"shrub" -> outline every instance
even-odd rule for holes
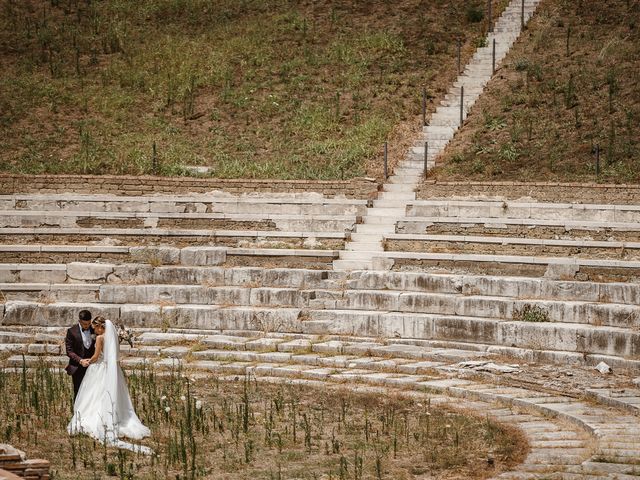
[[[485,165],[483,161],[479,159],[476,159],[472,164],[471,169],[472,173],[476,174],[484,172],[485,168]]]
[[[525,304],[519,309],[515,309],[513,313],[513,320],[517,321],[532,322],[550,322],[549,314],[547,311],[537,305]]]
[[[519,58],[515,60],[514,67],[516,71],[526,71],[529,67],[529,60],[526,58]]]
[[[466,8],[466,18],[469,23],[477,23],[482,21],[484,17],[484,13],[482,9],[472,5]]]
[[[501,147],[499,153],[499,157],[503,160],[509,161],[513,161],[517,159],[519,155],[516,146],[511,143],[507,143]]]

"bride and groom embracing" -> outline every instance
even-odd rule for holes
[[[150,435],[150,430],[140,421],[133,408],[125,378],[119,365],[119,338],[115,326],[111,321],[99,316],[92,319],[89,310],[81,310],[79,314],[79,322],[67,330],[65,345],[69,363],[65,369],[73,378],[74,398],[73,416],[68,426],[69,434],[83,433],[107,444],[148,454],[152,453],[150,448],[125,442],[119,438],[141,439]]]

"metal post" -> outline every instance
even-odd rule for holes
[[[461,68],[461,41],[459,38],[457,41],[457,66],[458,76],[461,72],[460,73]]]
[[[464,116],[464,86],[461,86],[460,99],[460,126],[464,125],[463,124]]]
[[[493,32],[492,12],[492,0],[488,0],[488,10],[489,32]]]
[[[386,141],[384,144],[384,176],[385,182],[388,178],[388,144]]]
[[[496,54],[496,40],[494,37],[492,44],[492,74],[495,74]]]
[[[525,0],[522,0],[521,7],[521,29],[524,30],[525,24]]]
[[[425,142],[424,147],[424,174],[425,178],[427,177],[428,167],[428,142]]]
[[[153,151],[152,156],[152,169],[154,174],[158,174],[157,154],[156,142],[154,140],[152,148]]]
[[[425,126],[426,124],[426,104],[427,100],[426,97],[427,95],[426,88],[423,88],[422,93],[422,125]]]
[[[600,148],[599,144],[597,144],[595,149],[596,161],[595,167],[596,171],[596,177],[598,177],[600,173]]]

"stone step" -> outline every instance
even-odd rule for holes
[[[150,304],[157,299],[168,302],[173,305],[192,304],[210,305],[214,307],[222,305],[247,306],[282,306],[302,308],[314,305],[329,308],[364,310],[377,309],[393,312],[432,313],[509,320],[518,318],[518,311],[525,311],[527,307],[537,307],[545,319],[535,321],[589,324],[633,329],[640,326],[640,307],[628,304],[598,303],[564,300],[558,301],[546,299],[524,299],[473,295],[461,296],[457,294],[369,290],[333,292],[325,296],[325,291],[304,290],[276,287],[212,287],[176,285],[105,285],[100,288],[99,301],[106,304]],[[383,249],[379,243],[361,243],[361,248],[351,254],[351,260],[364,253]],[[11,309],[14,304],[10,302],[6,304],[6,323],[11,321]]]
[[[398,218],[398,223],[404,227],[406,232],[410,233],[414,230],[424,232],[422,225],[445,224],[459,225],[464,224],[465,226],[476,225],[487,227],[505,228],[509,226],[554,227],[563,227],[566,231],[577,230],[598,230],[607,229],[613,233],[622,231],[629,232],[640,232],[640,222],[620,222],[581,220],[573,220],[561,218],[509,218],[461,216],[454,217],[444,216],[433,216],[425,217],[412,215],[416,210],[410,210],[410,205],[407,205],[407,217]]]
[[[560,218],[575,220],[579,219],[618,222],[640,222],[640,207],[635,205],[614,205],[580,204],[534,202],[528,203],[521,202],[491,201],[449,201],[418,200],[411,202],[407,210],[411,215],[418,216],[472,217],[491,218],[535,218],[539,219]]]
[[[378,200],[373,200],[373,205],[374,207],[384,202],[381,201],[399,201],[403,202],[401,207],[394,207],[397,208],[405,208],[407,204],[407,201],[415,201],[415,192],[391,192],[383,191],[379,193]]]
[[[345,198],[328,198],[316,193],[272,194],[261,192],[260,197],[254,194],[232,195],[221,192],[215,192],[210,194],[129,196],[123,196],[99,194],[94,195],[73,193],[55,194],[28,194],[0,195],[0,208],[18,212],[33,210],[89,212],[137,212],[160,213],[217,213],[243,213],[252,214],[261,211],[286,214],[343,214],[362,213],[366,207],[366,200]]]
[[[401,184],[410,186],[410,188],[414,188],[422,179],[424,175],[416,174],[414,175],[393,175],[388,178],[386,183],[397,184]]]
[[[413,192],[414,189],[416,185],[415,183],[411,185],[400,184],[390,183],[385,183],[384,187],[384,191],[391,192],[409,193]]]
[[[389,200],[385,198],[381,200],[373,200],[373,206],[376,207],[405,208],[408,200]],[[384,193],[389,193],[394,196],[395,192],[381,192]],[[405,196],[409,196],[414,194],[399,194]]]
[[[195,229],[170,229],[148,228],[101,228],[89,229],[85,228],[45,227],[21,227],[19,228],[4,228],[0,230],[0,235],[15,236],[29,236],[36,235],[41,236],[48,235],[57,238],[68,236],[74,236],[83,235],[88,238],[92,237],[123,236],[152,237],[194,237],[221,238],[225,237],[232,238],[264,238],[268,237],[287,238],[343,238],[343,232],[331,231],[285,231],[263,230],[217,230]]]
[[[382,239],[379,241],[371,242],[357,241],[353,241],[347,244],[345,248],[346,251],[368,251],[370,252],[377,251],[381,252],[385,250],[382,245]]]
[[[379,216],[372,212],[372,215],[367,216],[363,218],[363,225],[382,225],[393,226],[395,230],[395,225],[398,219],[394,216]],[[361,232],[363,231],[357,228],[357,231]],[[356,226],[360,227],[361,225]]]
[[[473,254],[415,252],[408,252],[387,250],[380,257],[404,262],[411,261],[436,261],[442,266],[450,262],[457,263],[482,262],[500,264],[538,265],[547,268],[548,275],[563,275],[559,273],[552,273],[551,267],[560,272],[563,266],[567,266],[564,274],[568,275],[571,270],[574,276],[583,267],[588,267],[593,269],[605,271],[609,269],[628,269],[627,274],[633,274],[635,269],[640,268],[640,261],[626,261],[607,259],[573,258],[559,256],[555,257],[538,257],[522,255]],[[506,265],[501,266],[506,269]]]
[[[424,168],[411,168],[399,167],[394,169],[394,175],[402,176],[406,176],[421,177],[424,173]]]
[[[461,297],[456,302],[456,314],[446,313],[446,298],[440,298],[441,306],[428,307],[429,311],[441,310],[445,313],[416,313],[408,298],[404,299],[412,310],[408,312],[392,312],[385,309],[394,296],[378,296],[384,303],[377,305],[368,303],[369,296],[361,292],[355,292],[342,305],[349,305],[350,309],[337,309],[323,310],[305,309],[305,316],[310,320],[300,322],[300,308],[282,307],[259,307],[182,304],[167,306],[148,304],[112,304],[102,303],[84,304],[58,303],[45,305],[32,302],[6,302],[3,325],[28,326],[48,325],[63,326],[83,308],[135,327],[145,326],[159,328],[165,324],[179,328],[234,330],[259,330],[261,325],[277,325],[280,332],[319,334],[357,334],[361,336],[449,340],[523,348],[527,348],[534,337],[538,349],[605,355],[632,360],[640,353],[640,333],[632,328],[627,328],[560,322],[532,322],[496,319],[489,316],[494,310],[485,310],[486,317],[476,316],[483,313],[476,309],[471,311],[475,316],[469,316],[466,308],[474,307],[475,299]],[[346,260],[367,262],[366,252],[343,252]],[[378,310],[367,311],[362,309],[370,305]],[[483,305],[494,308],[488,298]]]
[[[368,210],[366,218],[374,217],[392,217],[396,218],[405,214],[405,208],[391,207],[376,207]]]
[[[41,284],[20,282],[0,285],[3,291],[39,291],[43,286],[55,296],[60,291],[88,288],[93,294],[93,300],[100,298],[108,303],[113,300],[99,295],[124,289],[138,289],[146,295],[155,298],[176,301],[176,297],[172,292],[192,301],[195,295],[210,303],[215,296],[222,295],[222,301],[228,302],[231,294],[236,302],[242,301],[246,302],[250,291],[257,292],[281,288],[311,292],[315,290],[339,292],[340,296],[350,295],[362,290],[370,290],[373,296],[377,290],[386,295],[401,294],[405,297],[413,292],[450,295],[461,294],[467,298],[476,297],[506,297],[512,302],[521,299],[570,301],[583,302],[597,308],[608,305],[640,305],[640,283],[603,283],[502,276],[485,276],[399,272],[380,272],[373,274],[340,274],[313,270],[297,269],[226,268],[178,267],[165,266],[142,268],[137,264],[121,265],[114,272],[115,276],[110,284],[58,283]],[[382,238],[379,233],[357,234],[363,240]],[[10,264],[9,268],[19,270],[22,265]],[[345,284],[349,289],[348,293],[342,292]],[[120,298],[118,301],[135,301]],[[120,277],[126,278],[127,282],[123,283]]]
[[[392,223],[367,223],[365,217],[365,223],[356,226],[355,231],[357,233],[374,233],[379,234],[395,232],[395,225]]]
[[[640,250],[640,242],[608,241],[594,241],[583,239],[570,240],[552,239],[482,236],[444,235],[402,234],[391,233],[385,235],[385,239],[396,241],[411,242],[413,246],[417,242],[423,242],[427,248],[430,243],[437,243],[440,252],[443,243],[448,243],[458,248],[465,244],[478,244],[483,245],[490,244],[504,246],[511,246],[518,245],[527,246],[556,247],[568,250],[577,249],[581,254],[585,253],[582,249],[607,249],[616,250],[612,252],[617,258],[621,257],[620,251],[624,251],[627,258],[635,253],[634,250]],[[565,251],[564,254],[571,253]]]
[[[351,233],[351,240],[354,242],[362,242],[373,243],[382,242],[382,235],[375,233],[371,234],[361,233]]]
[[[333,264],[333,268],[338,271],[366,270],[372,269],[372,264],[370,261],[354,260],[346,260],[340,259],[338,260],[334,260]]]

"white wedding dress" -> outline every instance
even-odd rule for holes
[[[74,414],[68,426],[69,435],[84,433],[106,444],[147,454],[153,453],[148,447],[133,444],[120,440],[121,436],[133,439],[141,439],[150,435],[150,430],[140,421],[133,408],[125,378],[119,365],[119,339],[112,321],[106,320],[103,347],[99,360],[88,367],[74,404]]]

